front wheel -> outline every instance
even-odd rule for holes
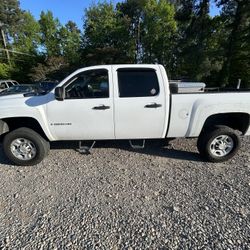
[[[203,131],[199,137],[197,143],[197,147],[201,155],[202,156],[208,160],[212,162],[221,162],[226,161],[233,157],[237,152],[240,147],[240,138],[236,131],[226,126],[216,126],[212,129]]]
[[[20,166],[24,166],[35,165],[41,162],[48,154],[50,146],[48,141],[47,141],[41,136],[36,132],[31,129],[27,128],[20,128],[15,130],[14,130],[9,133],[4,137],[3,144],[3,148],[5,153],[9,160],[15,164]]]

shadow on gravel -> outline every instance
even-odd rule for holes
[[[7,158],[4,153],[2,148],[0,145],[0,164],[9,165],[14,165],[12,164],[11,163]]]
[[[115,141],[97,141],[94,147],[95,148],[115,148],[131,152],[136,152],[141,154],[145,154],[149,155],[169,158],[190,161],[203,162],[203,161],[198,153],[187,151],[179,150],[167,147],[167,143],[163,143],[162,141],[152,140],[147,141],[144,149],[135,149],[131,148],[128,141],[126,140],[119,140]],[[78,143],[69,141],[64,141],[66,142],[52,142],[51,145],[51,150],[56,149],[77,149],[78,147]],[[90,146],[92,142],[87,143],[85,144]]]
[[[165,142],[165,146],[162,142],[152,140],[147,141],[144,149],[132,149],[130,146],[128,141],[122,140],[115,141],[97,141],[94,147],[97,148],[115,148],[131,152],[136,152],[141,154],[145,154],[155,156],[164,157],[168,158],[175,159],[190,161],[202,162],[203,161],[200,157],[198,153],[185,151],[181,150],[177,150],[172,148],[166,148],[167,144]],[[65,141],[63,142],[51,142],[51,150],[60,149],[78,149],[78,142]],[[6,157],[1,146],[0,147],[0,164],[8,165],[12,165],[10,161]],[[85,145],[89,145],[92,143],[90,142]]]

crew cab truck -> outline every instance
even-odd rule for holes
[[[143,139],[164,139],[181,137],[189,138],[198,137],[197,147],[201,155],[210,161],[215,162],[225,161],[234,156],[240,146],[239,132],[243,135],[250,135],[250,92],[237,92],[171,93],[168,77],[163,66],[159,65],[145,65],[106,65],[83,68],[76,71],[70,75],[49,92],[41,94],[20,94],[0,97],[0,133],[3,140],[3,148],[6,155],[15,165],[33,165],[42,161],[49,151],[49,142],[56,141],[75,140],[79,141],[90,140],[106,140],[125,139],[130,140]]]

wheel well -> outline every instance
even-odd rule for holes
[[[29,117],[17,117],[13,118],[6,118],[1,120],[7,125],[7,131],[5,132],[9,132],[12,131],[21,127],[24,127],[29,128],[35,131],[39,134],[45,139],[49,141],[41,126],[37,120],[33,118]]]
[[[246,133],[249,127],[250,123],[250,115],[246,113],[226,113],[222,114],[216,114],[211,116],[207,118],[205,122],[202,130],[204,130],[215,125],[222,125],[227,126],[235,130],[238,130],[244,134]]]

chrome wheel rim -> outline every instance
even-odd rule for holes
[[[213,155],[217,157],[223,157],[231,153],[234,147],[234,142],[232,138],[230,136],[226,135],[221,135],[219,136],[218,136],[211,142],[210,146],[210,150],[212,154]]]
[[[29,160],[33,159],[36,155],[37,151],[35,146],[33,142],[27,139],[23,138],[16,138],[11,144],[10,148],[12,153],[17,159],[22,160]]]

